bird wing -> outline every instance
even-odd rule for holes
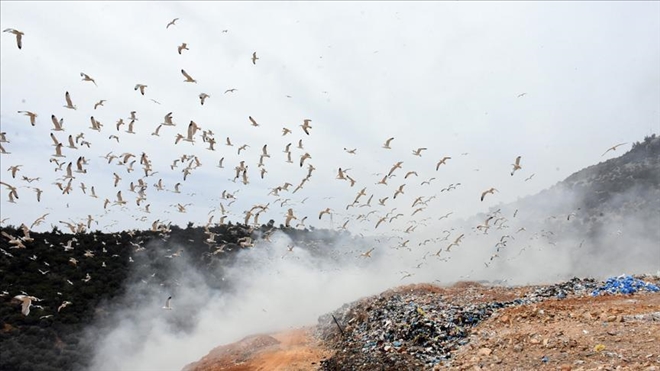
[[[26,316],[28,315],[30,311],[31,301],[32,300],[27,297],[25,297],[21,299],[22,301],[22,313]]]
[[[521,158],[521,156],[519,156],[516,158],[515,165],[518,166],[519,166]]]
[[[188,127],[187,138],[191,141],[197,129],[197,127],[192,120]]]
[[[73,106],[70,96],[69,92],[67,91],[65,94],[65,99],[67,103],[67,107],[68,106],[72,107]]]
[[[23,33],[17,32],[19,33],[15,33],[16,35],[16,39],[18,48],[21,49],[22,49],[22,39]]]
[[[53,141],[55,146],[56,146],[61,143],[57,140],[57,139],[53,133],[50,133],[51,138]]]
[[[186,76],[186,79],[191,81],[194,80],[187,72],[186,74],[186,71],[182,69],[181,72],[184,76],[185,78]]]

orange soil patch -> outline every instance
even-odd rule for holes
[[[185,371],[288,371],[311,370],[317,369],[320,361],[330,355],[330,351],[322,348],[311,332],[313,328],[303,328],[269,335],[260,335],[248,337],[238,342],[216,348],[199,361],[186,366]]]

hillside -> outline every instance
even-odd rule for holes
[[[3,226],[0,241],[0,370],[88,370],[108,361],[121,350],[109,348],[113,338],[126,335],[115,328],[133,329],[128,344],[139,350],[147,335],[139,332],[161,331],[181,337],[193,335],[202,319],[222,317],[235,300],[255,297],[253,301],[241,301],[248,323],[226,319],[238,327],[224,338],[211,333],[193,354],[204,352],[212,346],[238,340],[232,337],[258,327],[262,322],[273,328],[299,323],[318,310],[329,311],[368,292],[373,293],[408,282],[403,279],[446,284],[468,278],[512,283],[548,281],[548,277],[603,277],[614,274],[655,272],[660,266],[660,152],[660,139],[654,135],[635,145],[628,153],[579,171],[545,191],[453,225],[444,240],[435,239],[424,245],[389,244],[382,238],[358,238],[345,231],[296,229],[266,225],[256,228],[240,224],[196,226],[157,225],[150,231],[63,233],[56,228],[46,233],[27,232],[19,226]],[[38,297],[27,316],[21,314],[20,305],[11,299],[23,292]],[[433,251],[420,261],[404,258],[412,249]],[[172,316],[160,320],[167,296],[174,296]],[[254,294],[253,284],[271,282],[273,292]],[[318,297],[304,298],[292,282],[318,292]],[[320,282],[343,292],[332,302],[334,291],[313,286]],[[463,233],[466,239],[450,249],[446,246]],[[281,296],[281,308],[276,308],[268,294]],[[322,303],[305,312],[305,300]],[[106,353],[99,357],[99,339],[103,339]],[[477,228],[489,216],[494,216],[486,228]],[[484,296],[500,291],[487,289]],[[367,312],[383,309],[373,305]],[[275,279],[286,274],[289,281]],[[57,311],[65,301],[72,303]],[[377,248],[373,258],[367,252]],[[26,248],[16,248],[19,240]],[[385,268],[395,271],[393,278]],[[256,313],[264,316],[252,321]]]

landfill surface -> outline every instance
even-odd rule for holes
[[[653,275],[622,275],[603,281],[576,278],[552,285],[509,287],[487,282],[460,282],[448,287],[425,284],[404,286],[347,304],[320,317],[315,327],[249,337],[239,342],[216,348],[201,360],[186,366],[185,371],[218,370],[445,370],[660,370],[660,277]]]

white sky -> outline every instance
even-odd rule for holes
[[[51,213],[39,229],[65,221],[81,222],[91,214],[105,230],[148,228],[155,219],[184,226],[188,220],[203,225],[211,214],[218,218],[221,191],[237,192],[228,220],[243,221],[243,212],[256,204],[272,203],[259,222],[283,223],[287,208],[292,207],[298,217],[309,216],[306,225],[337,229],[347,218],[349,231],[373,234],[376,221],[394,207],[406,216],[376,229],[377,233],[404,228],[411,222],[434,217],[433,229],[439,216],[454,211],[453,217],[465,217],[546,189],[576,171],[622,153],[602,153],[614,144],[637,141],[660,129],[660,2],[555,3],[405,2],[176,3],[172,2],[0,2],[0,26],[24,31],[23,50],[17,49],[14,34],[1,34],[0,124],[10,143],[1,143],[10,154],[1,155],[1,180],[18,188],[19,201],[9,204],[7,188],[1,187],[0,209],[6,224],[30,224],[43,213]],[[92,148],[62,149],[68,164],[83,155],[89,162],[87,174],[74,174],[73,191],[65,196],[53,183],[64,174],[48,161],[54,153],[50,132],[66,145],[68,136],[83,132]],[[138,159],[145,151],[158,174],[148,177],[147,201],[138,207],[128,185],[144,176]],[[184,133],[190,120],[215,133],[216,151],[208,151],[199,131],[195,143],[174,143],[176,133]],[[182,165],[171,171],[172,161],[184,154],[196,155],[203,163],[183,182]],[[110,152],[117,155],[128,152],[139,156],[133,172],[100,158]],[[308,173],[296,163],[306,151],[317,170],[298,193],[290,193]],[[136,135],[115,130],[115,123],[132,111],[137,111]],[[364,186],[373,207],[344,209]],[[248,167],[249,184],[233,183],[234,167],[243,159]],[[279,196],[292,199],[282,208],[268,191],[287,182],[294,185]],[[268,173],[260,180],[257,163],[264,143],[273,157],[264,161]],[[426,209],[411,217],[414,198],[435,196]],[[159,137],[149,135],[170,111],[178,126],[161,128]],[[375,184],[397,161],[404,161],[387,186]],[[102,206],[105,198],[113,200],[120,189],[128,207]],[[357,184],[335,179],[338,167],[347,168]],[[181,194],[157,190],[152,185],[162,178],[168,191],[181,181]],[[64,119],[64,132],[52,132],[51,114]],[[333,220],[318,220],[318,212],[330,206],[335,212]],[[39,115],[33,128],[19,110],[31,110]],[[89,130],[91,114],[105,125],[100,133]],[[82,193],[78,185],[95,186],[98,200]],[[64,109],[64,91],[69,91],[77,110]],[[520,154],[523,168],[511,177],[511,164]],[[299,127],[305,118],[313,120],[310,137]],[[481,192],[492,186],[501,191],[480,201]],[[182,68],[198,80],[197,84],[183,83]],[[285,144],[290,143],[294,164],[286,164]],[[148,84],[145,97],[133,90],[136,83]],[[457,181],[463,184],[450,193],[439,190]],[[453,157],[436,172],[435,165],[444,155]],[[81,71],[93,77],[99,85],[81,81]],[[6,169],[23,164],[14,180]],[[399,185],[406,184],[404,195],[391,199]],[[198,96],[202,91],[212,96],[201,107]],[[356,221],[357,216],[375,210],[367,222]],[[191,49],[179,55],[176,48],[184,41]],[[388,137],[394,137],[391,150],[380,148]],[[185,214],[177,211],[175,204],[191,204]],[[43,189],[41,203],[29,186]],[[114,172],[123,177],[116,189],[112,184]],[[420,158],[411,154],[417,147],[427,147]],[[236,148],[244,143],[251,146],[239,156]],[[253,116],[261,126],[252,128],[247,116]],[[389,196],[386,207],[378,206],[377,199]],[[32,183],[20,180],[24,176],[42,178]],[[105,107],[92,108],[99,99],[106,99]],[[293,134],[282,137],[282,127],[293,129]],[[254,66],[250,57],[255,50],[260,58]],[[344,148],[358,148],[355,156],[344,152]],[[164,27],[175,17],[180,18],[174,27]],[[304,141],[305,151],[295,148],[299,139]],[[228,135],[236,146],[223,145]],[[225,169],[215,167],[223,156]],[[140,209],[151,203],[150,215]],[[436,177],[429,187],[420,182]],[[408,170],[419,174],[403,179]],[[119,145],[108,136],[120,136]]]

